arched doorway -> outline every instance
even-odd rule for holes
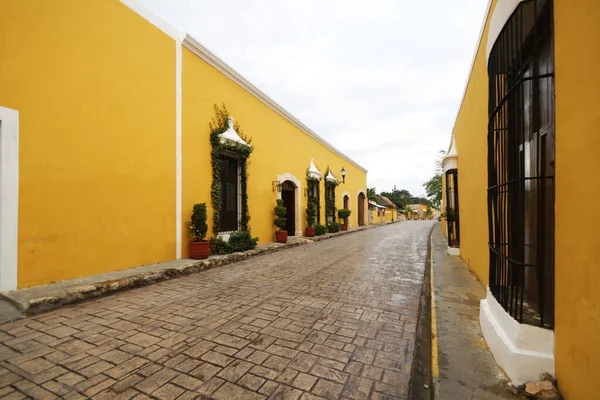
[[[344,194],[343,197],[343,208],[346,209],[350,209],[349,202],[349,198],[348,194]],[[341,222],[341,223],[349,225],[350,223],[350,218],[347,218],[347,219]]]
[[[365,225],[364,221],[365,207],[365,203],[366,199],[364,193],[360,192],[358,195],[358,208],[357,206],[358,214],[358,224],[359,226],[363,226]]]
[[[296,187],[294,183],[288,180],[283,182],[281,195],[284,205],[287,209],[286,222],[286,229],[288,233],[288,236],[295,236],[296,232],[295,230],[296,228],[295,223],[296,217],[295,213],[296,207]]]

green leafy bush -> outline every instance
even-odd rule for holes
[[[306,216],[307,226],[311,228],[313,227],[315,222],[316,208],[314,202],[309,198],[306,211]]]
[[[199,204],[195,204],[193,207],[191,220],[188,225],[189,229],[189,233],[191,241],[202,241],[206,235],[208,227],[206,222],[207,218],[207,214],[206,203],[201,203]]]
[[[326,228],[325,226],[321,224],[317,224],[315,227],[315,235],[317,236],[321,236],[325,234],[326,232]]]
[[[336,222],[331,222],[327,227],[328,232],[330,233],[334,233],[339,232],[341,228],[341,224],[340,224]]]
[[[237,252],[250,250],[255,248],[259,239],[258,237],[252,238],[250,231],[242,231],[234,233],[230,236],[229,243],[230,248],[232,252]]]
[[[231,234],[228,242],[220,237],[211,238],[210,243],[211,252],[214,254],[218,254],[222,255],[237,252],[241,252],[254,249],[256,246],[259,239],[258,237],[253,238],[250,231],[241,231]]]
[[[345,224],[347,220],[351,214],[351,210],[343,208],[343,209],[338,210],[338,215],[340,219],[344,221]]]
[[[284,230],[286,226],[286,222],[287,208],[282,204],[284,204],[283,200],[279,199],[277,201],[277,205],[274,209],[276,217],[274,221],[275,226],[280,230]]]

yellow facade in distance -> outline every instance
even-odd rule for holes
[[[305,213],[308,198],[304,194],[307,170],[312,158],[324,177],[329,167],[336,178],[341,181],[340,172],[343,166],[347,172],[345,184],[340,184],[336,189],[336,209],[343,209],[343,193],[348,192],[349,208],[352,212],[349,220],[350,226],[358,226],[358,192],[366,193],[366,172],[329,149],[301,130],[187,48],[183,48],[183,217],[183,221],[189,221],[193,204],[207,202],[209,233],[211,233],[213,211],[210,194],[212,178],[210,135],[209,123],[214,115],[213,105],[225,104],[230,114],[240,125],[245,134],[251,139],[254,150],[249,159],[248,201],[251,219],[250,224],[252,235],[259,237],[261,243],[273,241],[276,228],[273,223],[277,192],[272,190],[272,182],[277,181],[279,175],[292,174],[300,183],[301,199],[301,225],[295,229],[303,231],[306,226]],[[325,221],[324,180],[320,182],[321,205],[321,224]],[[364,222],[368,223],[366,197],[364,203]],[[187,240],[182,245],[183,256],[188,255]],[[188,238],[184,223],[183,237]]]
[[[597,171],[600,137],[597,132],[600,121],[598,110],[598,92],[600,88],[600,79],[595,68],[600,62],[600,46],[594,45],[600,36],[600,3],[592,0],[576,0],[569,2],[554,0],[555,102],[556,152],[555,202],[555,367],[561,393],[566,400],[590,399],[597,397],[596,378],[600,369],[600,311],[598,307],[600,303],[600,270],[596,251],[600,246],[600,235],[595,224],[582,218],[581,210],[597,209],[597,200],[600,196],[600,176]],[[464,98],[453,130],[458,155],[460,218],[460,255],[484,286],[488,284],[489,264],[487,213],[487,154],[488,80],[486,58],[488,26],[498,0],[493,0],[491,5]]]
[[[67,0],[26,2],[19,0],[0,0],[0,106],[18,110],[20,118],[18,288],[174,259],[176,254],[175,221],[175,41],[118,1],[89,1]]]

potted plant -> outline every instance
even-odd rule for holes
[[[338,210],[338,216],[342,221],[341,230],[343,231],[347,231],[348,229],[348,219],[351,213],[351,210],[345,208],[343,209]]]
[[[283,204],[283,200],[279,199],[277,201],[277,205],[274,209],[276,217],[274,220],[275,225],[279,230],[275,232],[276,242],[283,243],[287,243],[288,232],[285,230],[286,226],[286,222],[287,208]]]
[[[209,242],[204,239],[206,235],[208,227],[206,222],[207,216],[206,203],[200,203],[193,206],[191,221],[188,223],[190,239],[189,246],[189,256],[193,259],[206,259],[210,253]]]
[[[306,211],[306,216],[307,226],[305,232],[305,236],[308,237],[314,237],[315,235],[315,230],[314,226],[315,220],[316,208],[313,201],[309,198]]]

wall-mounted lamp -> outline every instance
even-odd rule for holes
[[[342,179],[344,184],[345,184],[345,181],[346,171],[344,167],[342,167],[341,172]]]
[[[281,193],[282,189],[282,183],[278,181],[272,181],[272,190],[273,192],[278,191],[276,192]]]

